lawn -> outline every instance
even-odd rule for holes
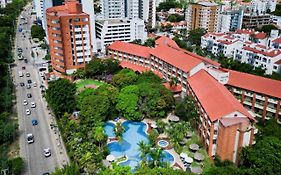
[[[96,80],[90,79],[84,79],[86,80],[82,80],[76,83],[76,87],[79,89],[84,88],[85,85],[91,85],[100,86],[104,84],[106,83],[104,83]]]

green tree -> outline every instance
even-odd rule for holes
[[[272,29],[273,30],[279,30],[277,29],[279,28],[274,25],[270,24],[268,25],[264,25],[259,28],[255,29],[258,31],[267,33],[269,35]]]
[[[113,85],[118,87],[121,88],[132,84],[136,81],[138,76],[136,74],[134,71],[128,69],[124,69],[122,70],[118,73],[114,75],[112,79],[112,83]]]
[[[122,136],[125,130],[125,129],[119,121],[118,123],[117,121],[116,126],[114,130],[115,135],[120,141],[122,138]]]
[[[99,149],[100,152],[101,150],[102,144],[105,143],[107,138],[105,132],[104,133],[104,128],[101,126],[97,126],[95,127],[94,127],[92,132],[92,136],[94,139],[95,141],[96,139]]]
[[[104,170],[99,171],[99,175],[133,175],[133,174],[130,167],[128,166],[119,166],[114,163],[113,166],[113,168],[112,169],[108,168],[102,169]]]
[[[162,2],[161,2],[157,8],[158,13],[160,11],[167,11],[171,8],[180,8],[183,6],[176,0],[167,0]]]
[[[168,21],[173,22],[179,22],[184,20],[184,16],[182,16],[178,14],[171,14],[173,15],[169,15],[167,19]]]
[[[144,46],[151,47],[155,47],[155,39],[151,38],[149,38],[144,42]]]
[[[250,168],[252,171],[254,175],[264,174],[268,175],[272,175],[279,174],[281,171],[281,156],[280,152],[281,146],[281,140],[275,137],[266,137],[256,143],[257,144],[252,147],[247,147],[242,149],[241,156],[241,167],[246,168]]]
[[[80,175],[80,173],[79,168],[77,164],[70,164],[65,166],[62,168],[58,168],[58,166],[52,174],[53,175]]]
[[[76,98],[77,104],[77,108],[80,109],[83,107],[82,104],[82,103],[84,100],[84,99],[93,94],[94,94],[95,89],[89,88],[87,88],[85,89],[78,94]]]
[[[76,88],[75,84],[71,83],[69,80],[60,78],[59,80],[53,81],[49,83],[49,87],[46,92],[46,99],[49,105],[56,116],[58,117],[62,116],[65,112],[72,113],[76,106],[76,102],[75,98]]]
[[[158,78],[160,77],[156,75],[151,71],[146,71],[148,72],[144,72],[139,75],[137,80],[136,84],[147,83],[153,83],[160,84],[161,82],[161,78]]]
[[[73,79],[85,79],[86,77],[86,75],[84,69],[78,69],[71,75],[75,78]]]
[[[21,157],[17,157],[15,158],[14,158],[8,161],[9,167],[10,167],[10,171],[12,174],[19,175],[21,174],[23,170],[25,165],[24,161]]]
[[[81,105],[80,104],[81,110],[79,116],[82,121],[80,122],[82,123],[89,126],[93,126],[95,123],[99,122],[104,121],[109,114],[110,104],[108,97],[100,95],[90,94],[90,95],[83,99]]]
[[[194,103],[193,98],[190,96],[186,96],[183,101],[178,103],[176,106],[175,110],[175,114],[181,118],[182,119],[190,122],[194,124],[198,115],[195,104]]]
[[[196,28],[198,29],[191,30],[189,31],[188,40],[189,42],[197,46],[200,46],[201,44],[201,37],[206,34],[206,30],[202,28]]]
[[[46,35],[45,36],[45,32],[43,28],[42,27],[42,26],[37,25],[33,25],[31,28],[31,34],[32,38],[37,38],[41,41],[43,40]]]
[[[126,118],[132,120],[140,120],[142,116],[138,109],[139,92],[139,88],[135,85],[130,85],[121,89],[121,91],[118,96],[117,104],[116,105],[116,109]]]

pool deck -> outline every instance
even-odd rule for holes
[[[176,167],[180,168],[185,171],[187,169],[184,166],[184,165],[181,159],[180,158],[179,154],[173,149],[175,148],[170,148],[172,149],[166,149],[164,150],[171,154],[174,157],[174,161],[172,165],[171,163],[171,167]],[[149,119],[145,119],[141,121],[144,122],[147,126],[147,131],[145,132],[149,133],[153,128],[151,126],[152,124],[156,125],[156,124],[155,120]],[[111,120],[107,122],[110,122],[116,125],[117,122],[123,123],[123,122],[127,121],[126,119],[122,118],[121,117],[118,121],[115,121]],[[169,137],[165,134],[160,134],[159,137],[162,138],[167,138]],[[112,138],[108,140],[109,142],[107,143],[116,141],[118,140],[114,140],[117,138]],[[166,120],[165,122],[167,122]]]
[[[174,161],[172,165],[170,166],[174,167],[175,167],[175,166],[180,168],[185,171],[187,169],[184,166],[184,165],[181,159],[180,158],[179,154],[175,152],[177,151],[174,150],[174,148],[170,149],[166,149],[164,150],[168,152],[174,157]],[[147,123],[148,127],[149,127],[148,130],[149,132],[152,128],[151,126],[152,124],[156,125],[156,124],[155,120],[149,119],[144,119],[143,122]],[[168,138],[168,135],[163,133],[164,134],[160,134],[159,137],[160,138]],[[164,121],[167,122],[168,122],[168,120]]]

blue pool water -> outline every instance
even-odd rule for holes
[[[121,124],[125,128],[125,132],[123,134],[123,138],[121,141],[117,142],[112,142],[108,144],[108,147],[110,151],[110,154],[114,155],[116,157],[120,157],[126,155],[128,158],[128,160],[119,164],[119,165],[130,166],[133,171],[137,165],[138,166],[141,159],[140,158],[140,153],[138,144],[140,141],[144,141],[145,143],[149,143],[148,137],[146,133],[147,126],[145,123],[141,122],[140,122],[127,121]],[[114,129],[115,125],[111,123],[107,122],[105,126],[105,131],[109,138],[110,137],[114,137]],[[169,153],[165,151],[164,152],[163,151],[164,155],[163,161],[172,163],[174,160],[173,156]]]
[[[113,123],[109,122],[107,122],[104,128],[105,132],[108,137],[115,137],[115,135],[114,131],[115,125]]]

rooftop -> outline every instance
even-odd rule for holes
[[[227,70],[229,73],[229,80],[227,84],[232,86],[237,87],[248,90],[253,91],[257,93],[263,94],[274,97],[279,98],[281,98],[281,81],[273,80],[271,79],[258,76],[240,72],[231,70]]]
[[[115,41],[115,42],[108,46],[108,49],[116,50],[127,53],[139,56],[144,58],[148,58],[150,57],[150,53],[151,48],[135,44],[128,43],[120,41]]]
[[[150,53],[155,56],[172,65],[186,72],[188,72],[193,68],[199,64],[203,62],[202,61],[192,56],[187,54],[180,50],[177,50],[168,46],[164,45],[160,45],[153,49],[151,49]]]
[[[211,121],[214,121],[221,118],[234,112],[239,112],[245,116],[246,116],[251,119],[253,119],[253,118],[250,114],[227,89],[227,88],[218,82],[210,75],[204,70],[201,70],[198,72],[190,78],[189,78],[188,82],[190,85],[194,93],[195,93],[203,108],[205,110]],[[236,117],[240,117],[242,116],[238,116]]]
[[[175,41],[170,38],[166,36],[162,36],[156,40],[155,43],[157,45],[167,45],[174,48],[179,48],[179,47]]]

